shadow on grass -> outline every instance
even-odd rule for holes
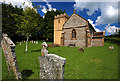
[[[34,73],[32,70],[26,69],[21,72],[22,76],[22,79],[26,79],[27,78]]]
[[[40,49],[36,50],[32,50],[31,52],[40,52],[42,50]]]

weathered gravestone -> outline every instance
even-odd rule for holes
[[[43,49],[41,51],[41,55],[43,52],[43,55],[39,57],[40,67],[40,77],[41,81],[43,79],[51,79],[48,81],[54,81],[59,79],[61,81],[64,79],[64,67],[66,62],[66,58],[63,58],[57,55],[53,54],[48,54],[48,53],[47,49],[46,49],[48,45],[46,44],[48,43],[44,42],[42,44]]]
[[[45,56],[41,56],[39,57],[40,65],[40,79],[51,79],[53,81],[57,79],[63,80],[64,78],[64,67],[66,62],[66,58],[63,58],[57,55],[53,54],[46,54]]]
[[[109,46],[109,49],[112,50],[114,49],[114,46]]]
[[[7,34],[3,34],[2,37],[3,35],[2,39],[1,44],[3,51],[6,61],[8,67],[8,71],[13,71],[15,76],[16,76],[16,80],[17,79],[21,78],[21,72],[20,74],[19,70],[16,57],[15,50],[15,45],[12,41],[8,36]]]
[[[19,45],[21,45],[21,42],[19,42]]]
[[[80,52],[84,52],[84,48],[82,47],[78,49]]]
[[[38,44],[38,41],[36,41],[36,44]]]

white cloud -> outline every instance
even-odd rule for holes
[[[76,4],[75,2],[74,7],[77,11],[80,11],[81,9],[81,11],[85,9],[88,9],[87,13],[90,17],[96,10],[100,10],[101,14],[99,17],[98,15],[95,25],[106,24],[113,24],[117,22],[118,22],[118,3],[116,2],[81,2],[85,0],[75,0]],[[86,0],[89,1],[91,0]]]
[[[19,8],[21,6],[23,8],[28,7],[26,6],[33,8],[31,0],[3,0],[0,2],[5,2],[6,4],[10,4],[10,2],[13,6],[17,5]],[[24,6],[23,4],[24,2]]]
[[[97,33],[98,32],[102,32],[97,28],[94,26],[96,25],[92,23],[94,22],[90,19],[88,19],[89,23],[93,26]]]
[[[47,8],[44,6],[41,7],[44,9],[40,10],[45,13],[47,13]]]
[[[96,32],[102,32],[97,28],[95,28]]]
[[[44,13],[47,13],[47,11],[53,11],[51,10],[56,11],[56,8],[52,8],[52,5],[50,4],[49,3],[47,0],[41,0],[47,3],[46,4],[48,8],[48,9],[44,6],[40,5],[40,6],[42,9],[40,10]]]
[[[48,1],[46,0],[41,0],[44,2],[48,3]]]
[[[120,28],[119,28],[115,26],[110,26],[110,24],[108,24],[108,26],[107,24],[105,28],[107,33],[110,34],[115,34],[116,33],[116,29],[119,30],[120,30]]]
[[[105,24],[113,24],[117,22],[118,22],[118,8],[113,7],[115,6],[109,5],[107,8],[102,10],[101,15],[102,16],[97,17],[96,24],[96,25]]]

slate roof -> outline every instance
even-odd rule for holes
[[[103,37],[103,32],[95,32],[93,35],[93,37]]]

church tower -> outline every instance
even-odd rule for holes
[[[63,24],[68,20],[69,16],[65,13],[64,14],[58,15],[54,17],[54,44],[58,44],[61,45],[61,41],[62,33]]]

